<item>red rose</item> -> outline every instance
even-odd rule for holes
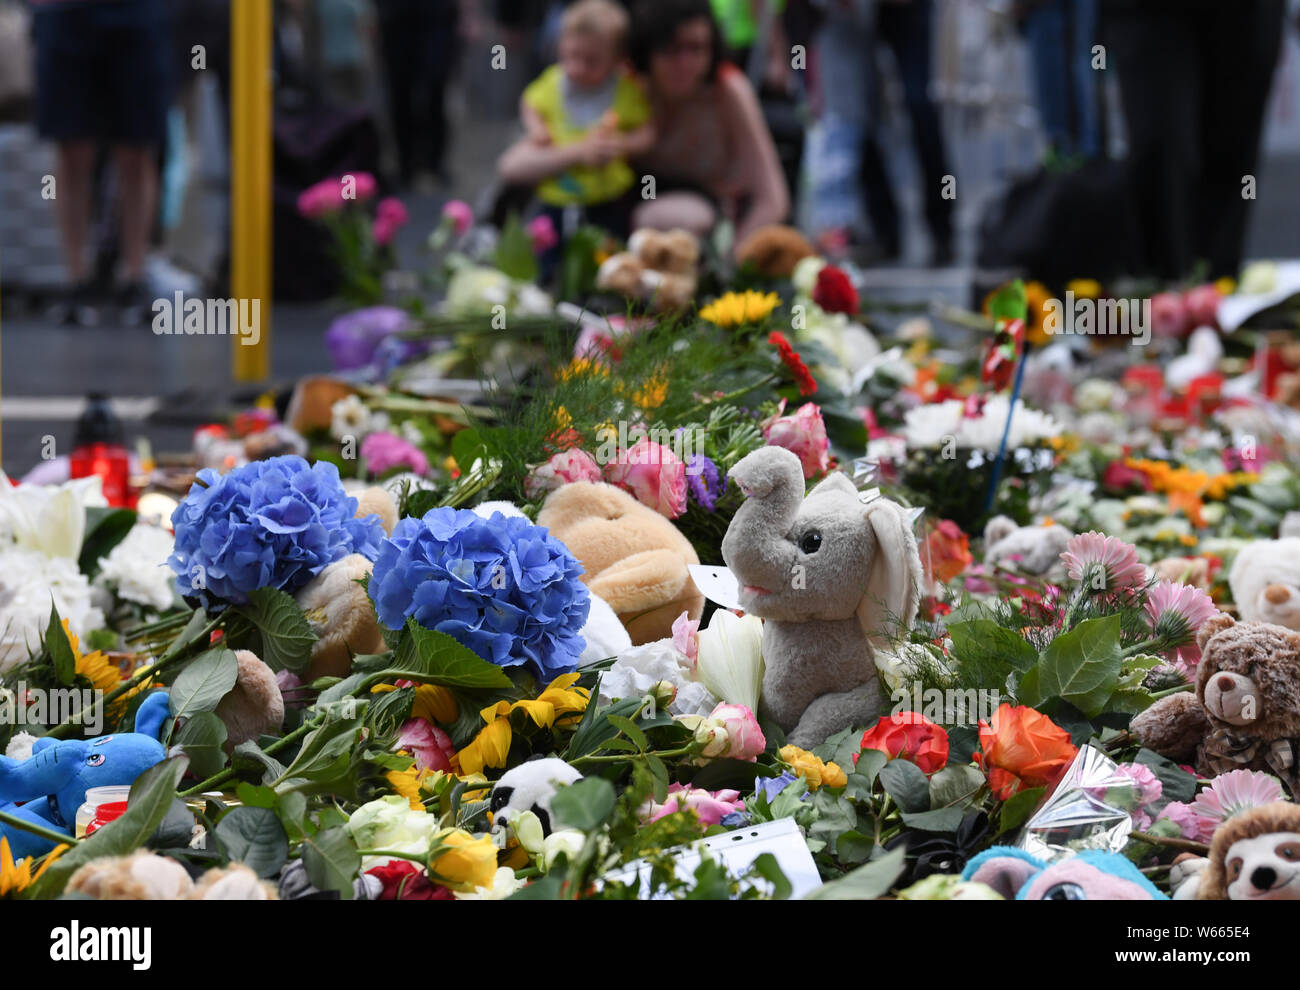
[[[454,900],[453,892],[442,886],[433,884],[428,878],[426,872],[408,860],[393,859],[384,865],[372,868],[367,873],[378,878],[384,886],[378,900]]]
[[[818,274],[812,295],[813,301],[826,312],[834,313],[857,314],[859,306],[859,295],[846,273],[833,265],[827,264],[822,267]]]
[[[1025,788],[1054,785],[1078,753],[1069,733],[1055,724],[1046,715],[1026,706],[1012,706],[1003,702],[988,724],[981,720],[979,730],[981,750],[974,754],[975,761],[985,772],[991,789],[997,798],[1004,801]]]
[[[918,713],[904,712],[880,718],[876,726],[864,732],[859,749],[875,749],[886,753],[891,759],[900,758],[914,763],[929,776],[946,766],[949,754],[949,741],[945,730]],[[858,757],[856,753],[853,760],[856,767]]]

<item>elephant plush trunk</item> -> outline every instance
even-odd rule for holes
[[[747,496],[730,525],[722,543],[723,559],[742,585],[769,591],[788,583],[796,548],[786,539],[804,498],[804,481],[802,467],[797,456],[785,449],[773,446],[761,448],[741,459],[728,476]]]
[[[44,748],[34,753],[30,759],[19,761],[0,756],[0,801],[24,802],[58,792],[76,776],[84,759],[87,744],[81,741],[64,741]]]

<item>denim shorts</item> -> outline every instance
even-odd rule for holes
[[[91,140],[129,144],[161,144],[165,139],[167,115],[173,92],[173,38],[167,0],[67,0],[35,7],[32,26],[35,55],[36,95],[36,127],[41,137],[54,141]]]

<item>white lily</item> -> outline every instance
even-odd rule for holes
[[[20,548],[38,551],[49,557],[78,560],[85,532],[86,507],[107,507],[107,502],[102,493],[102,480],[97,476],[71,480],[61,485],[46,486],[22,484],[14,485],[4,473],[0,471],[0,536],[8,537]]]
[[[699,630],[697,671],[700,679],[710,692],[725,702],[744,706],[757,713],[764,670],[764,663],[761,649],[763,628],[761,619],[752,615],[738,616],[731,612],[719,609],[713,616],[707,628]]]

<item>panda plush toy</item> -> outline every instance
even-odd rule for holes
[[[531,810],[540,821],[544,834],[551,834],[551,800],[559,785],[568,785],[582,779],[582,774],[566,762],[556,757],[534,758],[506,772],[492,787],[489,809],[493,816],[493,832],[504,830],[513,817]]]

